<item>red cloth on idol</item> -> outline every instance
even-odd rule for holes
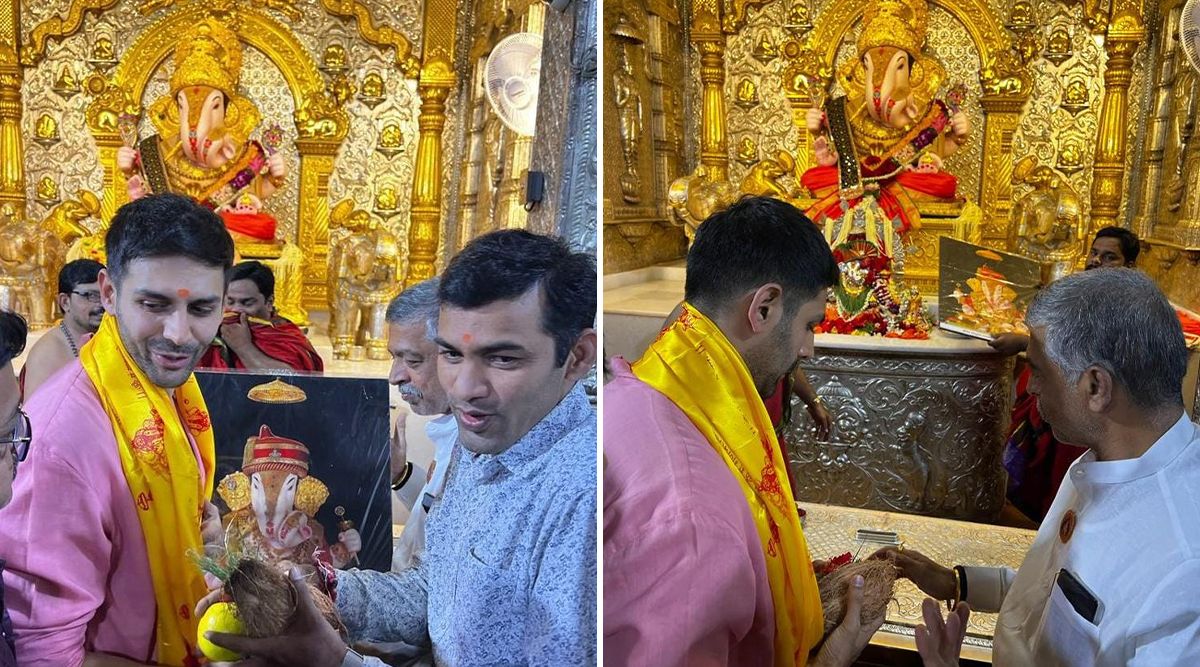
[[[298,326],[286,319],[275,314],[269,324],[257,319],[249,319],[249,325],[253,344],[264,354],[284,363],[298,371],[323,372],[323,361],[303,332]],[[221,369],[245,369],[243,362],[217,337],[199,361],[198,368]]]
[[[273,216],[263,213],[241,213],[225,210],[219,213],[228,230],[264,241],[275,241],[277,222]]]
[[[933,173],[904,170],[893,178],[882,182],[878,197],[879,205],[890,218],[900,217],[902,221],[900,233],[906,233],[913,223],[905,209],[905,204],[912,206],[911,202],[901,202],[901,198],[909,199],[908,191],[943,200],[953,199],[956,194],[957,178],[949,173],[939,171]],[[834,195],[839,183],[839,174],[836,165],[812,167],[803,173],[800,180],[801,184],[820,200]],[[842,215],[841,200],[835,196],[819,213],[834,220]],[[876,176],[864,166],[861,171],[864,177]],[[860,201],[862,197],[848,200],[848,204],[852,207]]]

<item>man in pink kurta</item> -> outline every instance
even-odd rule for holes
[[[773,662],[774,610],[761,544],[745,497],[722,458],[673,401],[633,376],[626,361],[618,357],[609,362],[615,378],[604,386],[604,652],[606,665],[769,665]]]
[[[9,565],[5,577],[6,597],[17,634],[17,651],[22,667],[71,667],[82,664],[86,652],[103,652],[145,663],[153,662],[156,604],[141,526],[120,461],[113,428],[90,379],[77,360],[52,376],[26,406],[36,443],[14,484],[14,503],[0,515],[0,542]]]

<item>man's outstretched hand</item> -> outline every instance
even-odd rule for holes
[[[875,622],[865,626],[861,621],[861,609],[863,601],[863,590],[864,580],[862,576],[856,576],[848,583],[844,604],[845,613],[842,621],[825,640],[815,659],[810,664],[814,667],[849,667],[862,651],[885,620],[882,616]]]
[[[297,568],[291,568],[290,578],[297,600],[297,610],[291,622],[282,635],[276,637],[256,638],[213,632],[207,634],[209,640],[218,645],[246,656],[246,660],[235,663],[238,667],[265,667],[269,665],[286,665],[290,667],[339,667],[345,658],[347,646],[317,608],[302,574]]]
[[[939,602],[927,597],[922,603],[922,612],[925,623],[917,626],[915,630],[915,642],[925,667],[957,667],[962,643],[964,639],[970,612],[968,603],[960,602],[953,612],[948,613],[943,622]]]

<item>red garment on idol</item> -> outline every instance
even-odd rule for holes
[[[220,215],[226,227],[230,231],[264,241],[274,241],[276,237],[277,221],[273,216],[265,213],[240,213],[227,210],[223,210]]]
[[[906,170],[883,182],[877,198],[881,207],[890,219],[900,216],[902,223],[899,233],[904,234],[910,229],[913,223],[906,208],[912,207],[910,192],[941,200],[953,199],[956,195],[957,177],[945,172],[928,173]],[[834,220],[842,215],[842,203],[836,196],[836,189],[839,184],[839,172],[835,165],[812,167],[802,174],[800,181],[818,199],[832,199],[818,213]],[[879,176],[863,165],[861,174],[865,178]],[[851,208],[861,201],[860,197],[847,201]]]

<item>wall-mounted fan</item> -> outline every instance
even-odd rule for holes
[[[536,115],[540,76],[542,36],[534,33],[516,33],[501,40],[492,51],[485,64],[484,84],[489,102],[499,118],[509,129],[523,136],[533,136],[536,124]]]

